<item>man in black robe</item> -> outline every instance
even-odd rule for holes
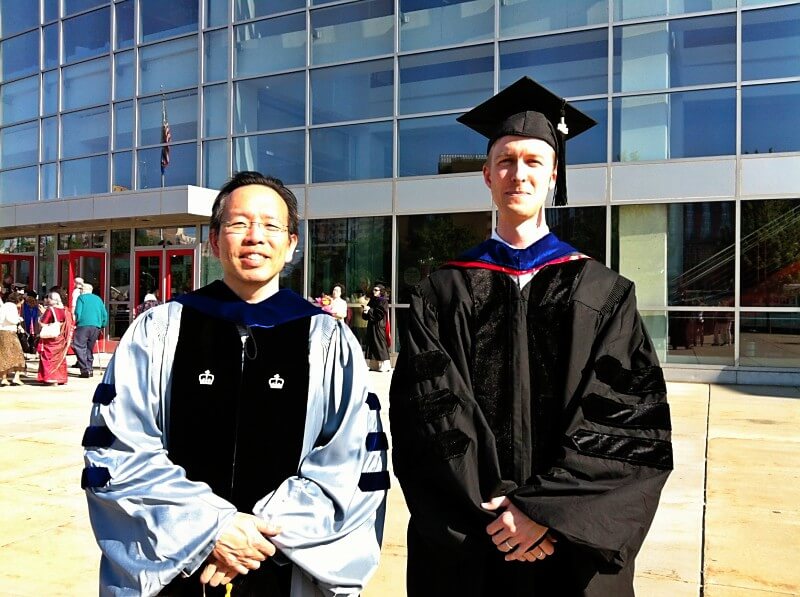
[[[413,291],[406,333],[389,396],[394,465],[409,507],[407,587],[409,595],[512,596],[633,596],[634,561],[654,516],[661,490],[672,467],[669,414],[665,385],[655,351],[636,308],[633,284],[555,237],[544,223],[544,202],[551,189],[557,205],[566,203],[565,141],[593,125],[593,121],[526,77],[458,119],[490,139],[483,175],[499,214],[493,237],[432,274]]]

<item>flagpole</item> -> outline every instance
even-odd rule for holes
[[[163,91],[162,90],[162,95],[161,99],[162,105],[162,142],[165,141],[164,137],[164,133],[167,121],[165,98]],[[162,157],[161,164],[161,188],[165,188],[165,169],[163,163],[163,157]],[[164,150],[162,145],[162,155]]]

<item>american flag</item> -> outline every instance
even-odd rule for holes
[[[165,101],[162,98],[162,123],[161,140],[162,144],[161,153],[161,174],[163,175],[167,166],[170,164],[170,144],[172,139],[170,126],[168,121]]]

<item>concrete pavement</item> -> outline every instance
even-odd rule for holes
[[[800,571],[795,564],[800,545],[800,389],[670,383],[669,391],[674,427],[675,470],[668,483],[655,522],[637,562],[637,593],[642,596],[762,597],[800,594]],[[0,596],[72,596],[97,594],[98,551],[89,526],[84,497],[78,483],[82,466],[80,441],[88,419],[91,395],[98,380],[72,377],[67,385],[55,388],[34,385],[0,388],[0,556],[5,565],[0,575]],[[396,479],[390,492],[382,564],[364,594],[368,597],[404,596],[405,527],[408,514]],[[390,373],[371,373],[371,381],[387,412]]]

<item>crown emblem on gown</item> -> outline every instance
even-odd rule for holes
[[[210,373],[210,370],[206,370],[204,373],[200,374],[198,379],[200,385],[212,385],[214,381],[215,377],[214,375]]]
[[[284,385],[285,381],[280,375],[276,373],[273,377],[268,380],[269,386],[272,389],[282,389]]]

